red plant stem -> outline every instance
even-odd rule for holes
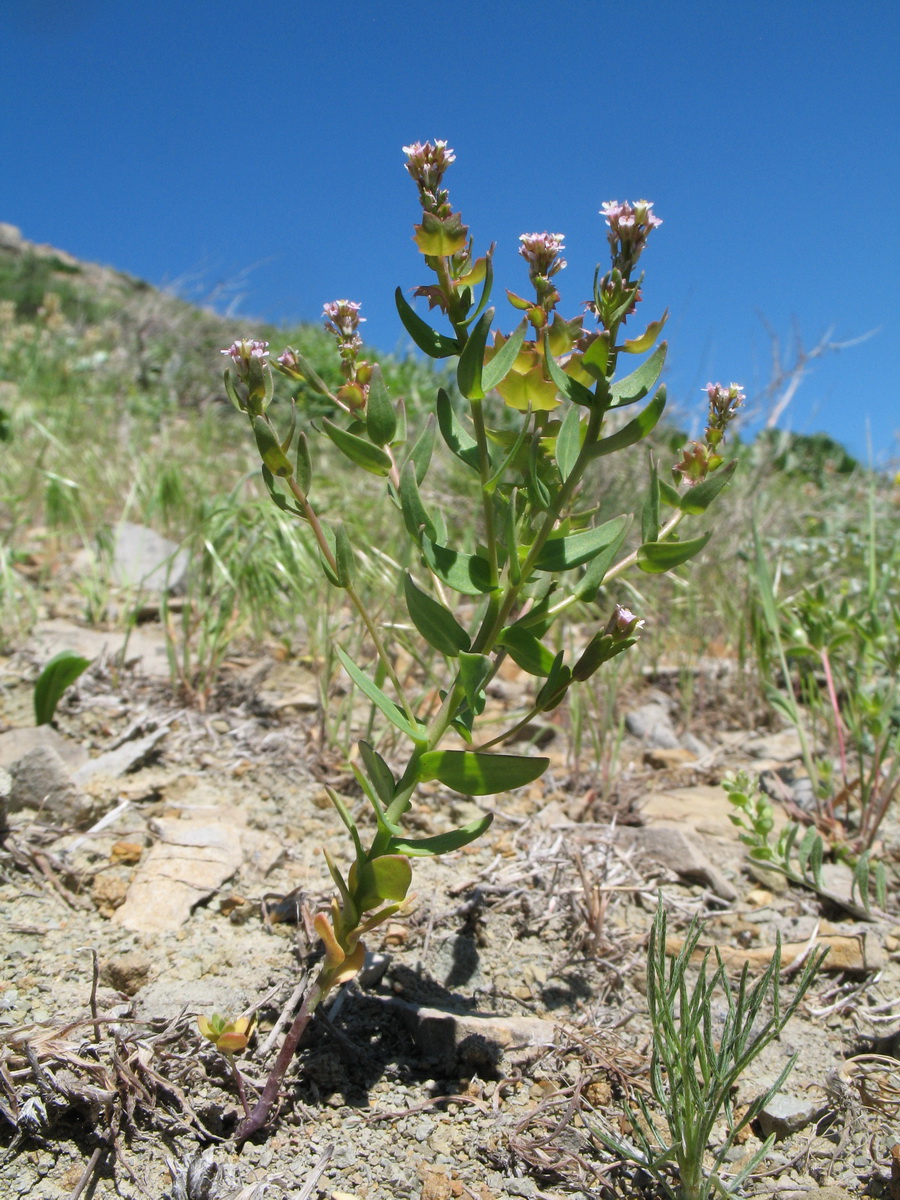
[[[238,1127],[235,1134],[235,1140],[239,1145],[263,1127],[278,1096],[282,1079],[296,1053],[298,1046],[315,1009],[327,992],[317,980],[305,996],[301,1007],[286,1036],[257,1103]]]
[[[826,681],[826,685],[834,717],[840,757],[842,777],[847,798],[847,815],[849,819],[849,797],[845,739],[842,720],[827,649],[823,649],[820,654]]]

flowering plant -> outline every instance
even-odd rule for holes
[[[331,988],[355,976],[364,961],[363,937],[401,908],[411,883],[411,858],[452,852],[479,837],[491,823],[490,813],[454,831],[423,838],[408,837],[402,822],[418,785],[432,780],[465,795],[488,796],[530,783],[544,772],[549,759],[494,751],[537,715],[557,708],[570,688],[634,645],[644,621],[618,602],[575,658],[551,649],[549,631],[576,605],[589,605],[631,566],[655,574],[684,564],[706,546],[711,530],[682,541],[677,532],[686,516],[703,514],[735,469],[720,456],[722,436],[741,399],[740,388],[709,385],[709,428],[666,480],[652,463],[637,545],[626,550],[631,514],[596,524],[593,508],[578,505],[584,481],[600,459],[640,442],[658,423],[665,407],[665,387],[658,385],[667,344],[655,347],[667,314],[630,339],[623,333],[642,296],[636,268],[650,235],[661,223],[648,201],[604,204],[612,262],[603,276],[598,267],[585,313],[567,319],[559,313],[563,234],[529,233],[520,238],[534,296],[506,295],[521,319],[510,334],[494,330],[492,248],[476,259],[470,234],[442,182],[455,154],[439,141],[405,147],[406,167],[417,186],[422,214],[413,236],[433,279],[413,291],[443,318],[444,332],[422,319],[398,288],[395,297],[400,318],[417,347],[434,360],[455,359],[459,400],[440,387],[425,426],[410,445],[403,401],[392,401],[378,365],[361,359],[360,305],[344,299],[325,305],[326,326],[335,337],[345,382],[333,393],[298,351],[289,348],[273,361],[266,343],[244,340],[226,350],[228,396],[250,421],[263,463],[262,477],[273,503],[306,522],[317,544],[322,570],[355,609],[378,660],[376,681],[339,645],[336,654],[353,683],[410,744],[409,758],[399,773],[364,739],[352,769],[374,812],[374,833],[368,842],[338,795],[329,793],[353,841],[354,861],[346,873],[324,852],[337,891],[328,913],[318,913],[314,923],[325,947],[324,962],[288,1035],[259,1103],[237,1132],[244,1139],[263,1124],[310,1013]],[[446,685],[430,707],[412,700],[397,674],[393,655],[354,586],[354,549],[344,525],[327,523],[310,498],[314,472],[305,429],[297,432],[295,408],[287,432],[277,430],[269,411],[276,373],[309,386],[334,408],[319,429],[354,466],[383,479],[414,550],[415,571],[403,573],[402,589],[412,626],[447,663]],[[459,541],[423,490],[439,435],[445,449],[462,463],[471,481],[477,538]],[[521,720],[485,741],[478,732],[488,685],[507,656],[535,680],[530,709]],[[616,376],[620,359],[653,351],[635,370]],[[649,397],[647,404],[629,421],[619,412]],[[458,735],[464,748],[446,748],[449,735]],[[454,611],[451,595],[471,598]]]

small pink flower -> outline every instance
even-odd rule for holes
[[[744,402],[746,398],[742,386],[732,382],[727,388],[718,383],[708,383],[703,390],[707,393],[710,405],[710,412],[721,418],[729,420],[734,416],[737,410]]]
[[[565,248],[563,240],[565,235],[560,233],[554,234],[545,232],[520,235],[521,246],[519,252],[529,264],[532,277],[538,275],[549,278],[568,265],[560,255]]]
[[[606,632],[623,637],[630,636],[640,630],[645,624],[644,620],[637,617],[631,610],[620,604],[616,604],[614,611],[606,628]]]

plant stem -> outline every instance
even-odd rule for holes
[[[264,1126],[274,1103],[278,1098],[281,1082],[298,1048],[300,1041],[315,1010],[331,988],[326,977],[328,973],[323,970],[305,996],[301,1007],[286,1036],[257,1103],[240,1124],[235,1133],[235,1141],[240,1145]]]

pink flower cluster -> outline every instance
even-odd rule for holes
[[[243,380],[247,378],[252,358],[264,362],[268,359],[269,349],[269,343],[265,341],[243,339],[240,341],[236,341],[227,349],[220,351],[224,355],[229,356],[233,362],[235,371],[239,379]]]
[[[565,235],[560,233],[554,234],[545,232],[520,235],[521,246],[519,252],[529,264],[531,279],[540,276],[549,279],[568,264],[559,254],[565,249],[563,240]]]
[[[662,224],[662,220],[652,213],[653,202],[641,200],[632,205],[628,201],[622,202],[615,201],[605,202],[602,206],[601,212],[614,235],[623,242],[645,241],[650,231]]]
[[[710,407],[710,419],[717,418],[726,423],[734,417],[738,409],[744,402],[746,398],[741,385],[732,382],[727,388],[718,383],[708,383],[704,389],[708,396]]]
[[[338,300],[324,304],[323,313],[327,327],[345,339],[352,337],[356,332],[360,323],[367,319],[359,316],[361,303],[347,300]]]
[[[455,154],[448,146],[446,140],[436,140],[433,144],[429,142],[424,143],[416,142],[402,148],[407,157],[406,169],[422,190],[434,194],[439,187],[444,174],[448,166],[455,161]]]
[[[662,220],[652,213],[652,202],[641,200],[635,203],[612,201],[604,203],[600,211],[609,226],[608,240],[612,250],[613,267],[627,276],[637,262],[645,246],[650,232],[662,224]]]

